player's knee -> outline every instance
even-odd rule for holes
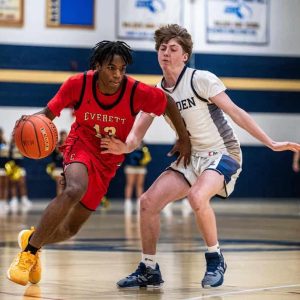
[[[209,199],[203,195],[200,191],[195,190],[191,190],[188,194],[187,197],[194,211],[204,211],[205,209],[209,204]]]
[[[85,193],[86,192],[86,188],[83,187],[85,186],[79,185],[70,185],[72,186],[67,186],[63,192],[63,196],[66,200],[66,201],[75,203],[79,202]]]
[[[139,199],[140,199],[140,208],[141,212],[145,213],[159,213],[159,211],[154,203],[153,199],[149,197],[148,193],[146,192],[142,194]]]

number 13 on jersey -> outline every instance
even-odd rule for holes
[[[102,133],[101,132],[101,127],[97,124],[95,124],[93,128],[94,128],[96,132],[95,136],[98,138],[101,138],[108,135],[109,136],[115,136],[116,134],[116,128],[114,127],[104,127]]]

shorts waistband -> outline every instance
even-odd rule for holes
[[[195,157],[209,157],[220,154],[224,154],[222,152],[218,151],[202,151],[204,152],[200,151],[202,152],[192,152],[192,154],[191,155]]]

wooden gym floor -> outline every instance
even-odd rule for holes
[[[27,300],[31,299],[60,300],[126,299],[173,300],[177,299],[196,300],[200,299],[221,300],[235,299],[258,300],[271,300],[300,299],[300,202],[295,200],[261,200],[257,199],[253,201],[240,199],[224,200],[215,199],[213,203],[217,216],[220,241],[228,267],[223,286],[215,289],[202,289],[200,284],[205,268],[204,253],[204,245],[196,229],[193,215],[183,216],[179,202],[173,208],[173,215],[169,217],[161,215],[161,235],[158,250],[158,259],[165,284],[161,289],[131,289],[121,290],[116,287],[116,281],[134,271],[140,259],[140,244],[136,213],[125,218],[122,201],[112,201],[108,209],[102,208],[94,214],[74,239],[58,244],[47,246],[42,253],[43,275],[41,282],[37,285],[19,286],[6,279],[5,274],[10,263],[18,251],[17,236],[19,231],[37,223],[46,202],[35,202],[33,209],[28,212],[21,212],[0,217],[0,300]]]

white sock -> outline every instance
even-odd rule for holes
[[[155,269],[156,265],[156,255],[151,255],[142,253],[142,261],[146,266],[147,267],[149,266],[150,267],[154,269]]]
[[[29,201],[28,197],[25,195],[23,196],[21,196],[21,201],[24,202],[25,200],[25,202]]]
[[[4,199],[0,199],[0,206],[6,207],[4,206],[8,205],[6,204],[6,200]]]
[[[126,197],[125,202],[131,202],[132,201],[131,198],[127,198]]]
[[[216,244],[216,245],[208,247],[207,245],[207,252],[209,253],[218,252],[216,253],[220,254],[220,250],[219,243]]]
[[[11,202],[18,202],[18,198],[16,197],[12,197],[11,200]]]

